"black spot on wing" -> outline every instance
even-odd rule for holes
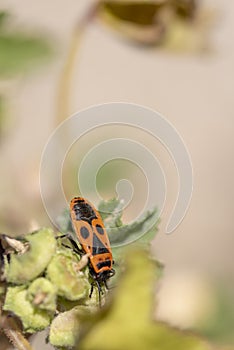
[[[93,241],[92,254],[95,255],[107,253],[109,253],[109,250],[108,250],[97,236],[94,232],[93,234]]]
[[[98,224],[97,223],[96,228],[97,232],[101,235],[105,234],[104,233],[104,230],[102,226]]]
[[[89,236],[89,230],[85,227],[83,226],[82,228],[81,226],[80,233],[83,239],[87,239]]]

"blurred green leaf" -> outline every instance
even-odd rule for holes
[[[197,8],[197,0],[100,0],[102,11],[104,9],[117,18],[122,21],[131,22],[137,25],[146,26],[154,25],[156,23],[158,14],[160,15],[160,11],[163,9],[168,8],[179,16],[185,19],[189,19],[193,18],[196,12]]]
[[[109,12],[114,16],[118,18],[123,21],[130,22],[143,26],[148,26],[154,24],[156,14],[159,8],[164,5],[166,1],[163,0],[159,1],[135,1],[123,1],[125,0],[119,1],[110,1],[106,0],[101,2],[104,9]]]
[[[87,279],[85,274],[81,273],[77,269],[77,265],[78,261],[76,256],[71,249],[64,248],[57,251],[54,255],[47,268],[46,277],[52,282],[55,287],[56,285],[58,295],[68,300],[79,300],[83,298],[88,298],[90,285]]]
[[[140,350],[144,349],[151,350],[211,350],[210,345],[195,335],[172,328],[165,324],[153,320],[153,306],[154,284],[160,275],[160,268],[155,262],[150,259],[145,251],[141,250],[134,250],[130,249],[128,253],[126,270],[116,289],[115,298],[109,309],[103,312],[102,316],[98,321],[93,318],[93,325],[89,331],[79,343],[77,349],[82,350],[120,350],[124,349],[133,350]]]
[[[114,198],[107,201],[101,201],[98,207],[98,209],[102,217],[110,239],[111,245],[114,247],[128,244],[138,240],[141,245],[144,244],[148,245],[153,238],[154,238],[157,231],[157,226],[159,221],[158,214],[156,208],[153,209],[146,212],[137,220],[129,224],[123,224],[122,220],[123,210],[123,203]]]
[[[2,28],[6,21],[6,20],[9,16],[9,15],[8,13],[4,11],[0,11],[0,29]]]
[[[35,66],[35,64],[40,63],[44,60],[49,58],[52,53],[51,45],[45,40],[41,38],[32,37],[22,34],[6,34],[0,33],[0,76],[11,76],[15,74],[23,72]]]
[[[205,336],[213,341],[221,342],[229,342],[234,344],[234,334],[233,330],[234,320],[234,313],[233,290],[231,291],[227,288],[218,286],[214,286],[214,291],[216,298],[215,297],[216,302],[215,306],[213,310],[203,321],[197,328],[198,331]]]
[[[198,0],[100,0],[99,14],[100,20],[125,38],[137,44],[143,45],[154,46],[159,45],[172,51],[182,51],[195,52],[203,50],[207,48],[206,34],[213,20],[207,10],[200,7]]]
[[[76,341],[78,331],[79,331],[81,326],[80,323],[80,319],[81,315],[90,312],[88,308],[81,305],[74,308],[68,311],[59,314],[53,321],[50,327],[49,340],[50,344],[61,349],[61,347],[66,348],[73,348]]]
[[[70,216],[70,212],[68,208],[65,208],[62,213],[56,218],[56,222],[59,228],[59,231],[66,234],[67,233],[72,232],[70,233],[74,232]]]
[[[157,44],[161,41],[165,34],[164,25],[160,12],[165,9],[163,5],[168,1],[131,1],[112,1],[104,0],[100,2],[99,16],[102,21],[125,37],[137,43],[147,45],[152,45]]]
[[[103,220],[107,219],[108,218],[113,216],[116,211],[119,212],[121,209],[119,207],[120,205],[119,199],[113,198],[107,201],[102,200],[99,204],[98,207],[98,211],[99,211],[101,215]],[[121,215],[122,215],[122,211],[121,210]],[[119,208],[119,211],[118,209]]]
[[[190,19],[194,17],[196,13],[198,5],[198,1],[196,0],[172,0],[171,2],[175,8],[176,13],[181,17],[186,19]]]
[[[142,217],[130,224],[119,226],[109,226],[107,222],[105,225],[112,245],[125,245],[134,242],[134,241],[143,239],[144,242],[148,242],[148,241],[153,239],[157,231],[156,229],[156,225],[158,221],[158,212],[154,209],[146,212]],[[146,236],[150,231],[151,235]],[[154,230],[154,235],[153,233]]]
[[[48,264],[55,254],[57,243],[52,230],[44,228],[31,234],[29,234],[24,237],[26,241],[29,245],[29,249],[23,254],[12,254],[9,262],[5,257],[4,274],[6,279],[8,283],[17,284],[25,284],[32,280],[41,275]]]
[[[45,310],[38,309],[35,305],[28,300],[27,293],[27,285],[22,285],[18,286],[14,286],[8,287],[5,300],[4,309],[6,311],[10,311],[19,317],[23,324],[25,332],[34,333],[42,330],[49,326],[52,319],[53,314],[49,313]]]
[[[104,223],[111,243],[113,258],[115,263],[114,267],[116,272],[114,277],[109,282],[109,286],[114,286],[116,283],[122,271],[124,264],[125,266],[124,257],[128,248],[129,250],[129,244],[134,242],[134,246],[139,246],[146,249],[148,252],[151,242],[155,237],[158,230],[157,228],[159,221],[157,210],[155,209],[145,212],[141,218],[129,224],[123,224],[122,220],[123,210],[123,203],[114,198],[107,201],[100,202],[98,209],[104,219]]]

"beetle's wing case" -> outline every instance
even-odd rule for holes
[[[104,271],[110,270],[112,267],[113,261],[111,249],[109,239],[100,214],[93,206],[92,204],[85,199],[81,197],[75,197],[71,202],[70,207],[71,217],[74,229],[78,240],[82,247],[86,253],[90,253],[90,262],[92,266],[94,271],[98,274]]]

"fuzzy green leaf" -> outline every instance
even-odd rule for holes
[[[102,0],[99,12],[100,19],[112,29],[113,29],[119,33],[124,37],[136,43],[146,45],[156,45],[161,43],[165,35],[165,28],[163,17],[161,14],[164,10],[165,1],[143,1],[130,1],[118,1]]]
[[[118,215],[119,211],[122,216],[122,211],[120,206],[120,202],[118,199],[114,198],[111,199],[107,201],[102,200],[99,204],[98,206],[98,210],[100,213],[103,220],[105,220],[110,217],[111,217],[117,213]]]
[[[73,253],[71,249],[62,249],[58,250],[56,254],[51,261],[47,269],[47,276],[53,284],[55,287],[56,285],[58,295],[72,301],[81,299],[88,298],[90,287],[88,280],[87,274],[85,272],[77,270],[78,261],[77,259],[77,255]]]
[[[110,240],[112,246],[119,246],[128,244],[133,242],[137,240],[141,240],[142,239],[146,241],[146,236],[150,232],[152,233],[147,236],[150,240],[154,237],[157,231],[155,228],[158,221],[158,215],[156,209],[147,212],[137,221],[132,222],[134,223],[114,227],[110,227],[105,223]]]
[[[147,244],[154,238],[157,231],[158,218],[158,214],[156,209],[145,212],[143,216],[137,220],[130,224],[122,224],[123,205],[120,201],[114,198],[110,200],[100,202],[98,209],[104,221],[105,227],[106,227],[112,248],[119,246],[126,245],[135,241],[139,240],[139,242]]]
[[[53,321],[50,327],[49,340],[50,344],[57,347],[74,347],[76,343],[81,327],[81,318],[85,315],[90,314],[91,310],[87,307],[83,306],[78,306],[70,310],[59,314]]]
[[[133,350],[140,350],[144,349],[151,350],[171,350],[175,349],[182,350],[209,350],[211,346],[195,335],[185,332],[180,331],[169,326],[153,320],[153,287],[155,280],[160,273],[160,268],[158,268],[156,263],[149,259],[145,251],[139,250],[128,251],[126,271],[119,284],[116,289],[115,298],[109,310],[104,313],[102,319],[98,321],[78,344],[77,350],[120,350],[124,349]]]
[[[19,317],[22,322],[25,331],[30,333],[34,333],[42,330],[46,328],[50,323],[52,319],[53,314],[47,312],[47,311],[39,309],[28,300],[27,287],[23,285],[22,286],[8,287],[6,296],[5,301],[4,308],[2,309],[12,312]]]
[[[155,20],[155,16],[158,10],[162,5],[164,1],[152,1],[154,0],[148,1],[130,1],[132,0],[124,1],[118,1],[103,0],[101,3],[104,9],[120,20],[122,21],[131,22],[141,26],[149,26],[153,24]]]
[[[63,233],[73,232],[72,221],[71,223],[70,212],[68,208],[64,209],[62,213],[56,218],[56,222],[59,228],[59,231]]]
[[[0,11],[0,29],[2,28],[6,21],[6,20],[9,16],[9,15],[8,13],[4,11]]]
[[[172,51],[185,52],[195,52],[207,49],[208,44],[206,35],[208,30],[214,19],[212,14],[205,9],[199,6],[199,1],[195,0],[104,0],[100,0],[99,13],[100,19],[112,29],[127,39],[137,44],[148,46],[159,46]]]
[[[38,37],[34,37],[21,33],[11,34],[0,32],[0,76],[10,76],[27,71],[28,70],[35,66],[35,64],[40,63],[44,60],[49,58],[52,54],[52,50],[51,46],[45,39]]]
[[[38,278],[31,283],[27,291],[27,297],[30,302],[36,307],[43,310],[47,310],[53,312],[57,311],[56,310],[56,294],[57,290],[55,286],[48,280],[46,278],[40,277],[42,278]]]
[[[25,240],[29,243],[29,248],[27,252],[21,255],[19,254],[11,254],[9,264],[6,258],[5,265],[5,274],[7,282],[17,284],[23,284],[28,282],[34,279],[40,275],[45,269],[52,258],[55,252],[57,243],[52,230],[44,228],[36,232],[25,236]]]

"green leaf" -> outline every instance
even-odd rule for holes
[[[44,310],[39,309],[28,300],[27,291],[26,286],[22,285],[20,286],[8,287],[6,296],[5,301],[4,308],[2,309],[12,312],[19,317],[22,322],[25,331],[30,333],[34,333],[42,330],[46,328],[50,324],[53,314]]]
[[[136,25],[143,26],[148,26],[155,25],[157,20],[157,16],[162,9],[170,8],[170,10],[176,13],[179,17],[184,18],[192,18],[196,12],[197,8],[197,0],[176,0],[172,1],[168,0],[101,0],[102,10],[106,9],[105,10],[120,20],[126,22],[130,22]]]
[[[34,37],[21,33],[11,34],[0,32],[0,76],[10,76],[27,71],[34,67],[36,64],[40,63],[51,56],[52,52],[51,46],[48,41],[42,38],[38,37]]]
[[[159,322],[153,320],[153,315],[154,305],[153,301],[154,291],[154,284],[160,274],[160,267],[148,257],[145,251],[141,250],[129,250],[127,258],[127,264],[125,273],[120,280],[115,292],[115,298],[109,309],[104,312],[101,319],[97,322],[94,318],[92,327],[78,344],[77,350],[120,350],[124,349],[133,350],[140,350],[144,349],[151,350],[171,350],[175,349],[180,350],[210,350],[210,345],[200,338],[190,333],[181,331]]]
[[[148,1],[136,1],[138,0],[133,1],[129,0],[125,1],[124,0],[120,1],[113,1],[105,0],[101,2],[103,8],[117,18],[122,21],[131,22],[143,26],[149,26],[154,24],[156,12],[165,2],[164,0],[160,1],[152,1],[154,0]]]
[[[105,220],[110,217],[113,217],[117,212],[117,215],[120,211],[120,215],[122,215],[121,206],[120,207],[120,202],[118,199],[114,198],[111,199],[107,201],[102,200],[99,204],[98,206],[98,210],[100,213],[103,220]]]
[[[34,233],[26,235],[25,238],[29,245],[27,252],[21,255],[19,254],[11,254],[9,263],[5,258],[5,264],[4,269],[5,276],[8,283],[23,284],[28,282],[34,279],[40,275],[45,269],[52,258],[56,250],[57,243],[52,230],[44,228]]]
[[[164,4],[168,2],[163,0],[161,1],[136,1],[138,0],[133,1],[129,0],[125,1],[113,1],[103,0],[100,5],[99,14],[100,19],[111,28],[115,30],[128,39],[144,45],[154,45],[160,43],[165,33],[163,21],[160,18],[162,9],[164,12]]]
[[[158,212],[154,209],[146,212],[139,220],[133,222],[133,223],[120,226],[109,226],[105,223],[110,240],[112,246],[117,246],[126,245],[133,242],[139,240],[139,242],[147,242],[152,239],[155,235],[157,231],[156,226],[158,222]]]
[[[77,256],[72,250],[64,248],[58,250],[52,259],[47,268],[47,278],[56,286],[58,295],[65,298],[69,300],[78,300],[88,298],[90,287],[87,276],[84,272],[77,269],[78,261]]]
[[[88,307],[80,305],[68,311],[59,314],[53,321],[50,327],[49,341],[52,346],[59,347],[74,347],[76,343],[77,337],[81,327],[81,316],[89,314],[93,311],[88,308]]]
[[[214,18],[210,12],[199,6],[198,0],[100,0],[99,12],[99,16],[102,22],[121,35],[134,43],[147,46],[161,46],[172,51],[183,52],[195,52],[207,49],[208,44],[206,34]]]
[[[0,11],[0,30],[1,30],[6,21],[6,20],[9,16],[9,14],[5,11]]]
[[[211,340],[216,342],[223,343],[228,341],[230,344],[234,344],[234,332],[233,334],[234,314],[233,290],[230,291],[230,287],[228,287],[224,284],[216,286],[215,283],[213,287],[215,299],[215,304],[212,311],[202,320],[196,328],[199,332]]]
[[[63,233],[74,232],[70,216],[70,212],[68,208],[64,209],[62,213],[56,218],[56,222],[59,228],[59,231]]]
[[[148,211],[144,213],[142,217],[130,224],[123,224],[122,220],[123,208],[123,203],[114,198],[107,201],[101,201],[98,207],[98,209],[104,221],[105,226],[107,230],[110,242],[113,248],[131,243],[137,240],[141,243],[148,244],[154,238],[157,231],[158,220],[158,214],[156,208]]]
[[[57,294],[56,296],[57,289],[56,291],[56,286],[50,282],[50,281],[43,277],[42,277],[35,279],[30,285],[27,291],[27,297],[30,302],[36,307],[39,309],[55,312],[56,310],[56,300]]]

